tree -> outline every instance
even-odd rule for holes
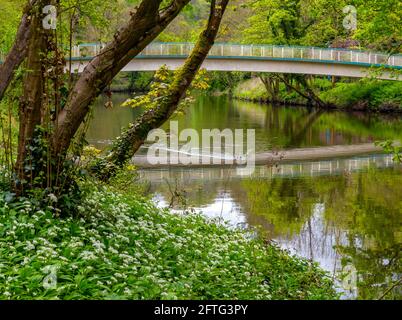
[[[91,102],[100,94],[113,78],[130,60],[144,49],[150,42],[156,38],[191,0],[173,0],[166,4],[161,0],[152,0],[142,1],[137,9],[132,13],[128,22],[115,34],[113,39],[100,54],[92,59],[69,92],[66,100],[62,105],[60,94],[63,79],[64,53],[58,48],[57,33],[53,30],[46,30],[41,26],[44,16],[42,8],[50,2],[41,0],[29,0],[20,27],[28,28],[28,36],[26,48],[26,52],[22,52],[18,59],[7,59],[14,62],[8,70],[11,75],[21,62],[25,53],[27,58],[26,69],[23,84],[24,91],[19,108],[20,124],[18,147],[18,156],[16,164],[17,190],[22,193],[25,187],[29,188],[35,185],[39,172],[46,173],[46,187],[51,187],[58,183],[59,175],[66,157],[68,149],[78,129],[85,119],[90,109]],[[43,138],[46,140],[45,147],[49,153],[39,152],[38,147],[33,144]],[[20,46],[22,33],[18,32],[15,46]],[[58,5],[59,1],[52,1],[51,4]],[[40,129],[45,132],[40,133],[35,129]],[[12,50],[8,57],[13,57]],[[53,92],[49,91],[50,87],[54,88]],[[5,82],[9,82],[9,76]],[[44,186],[42,180],[40,186]]]
[[[326,0],[319,0],[315,1],[309,0],[262,0],[260,1],[250,0],[248,4],[251,10],[252,14],[248,19],[249,26],[243,31],[244,41],[253,43],[279,45],[305,45],[326,46],[330,43],[337,37],[343,35],[342,16],[342,7],[343,1],[334,2]],[[280,84],[283,84],[287,90],[296,92],[310,104],[325,107],[325,103],[318,97],[313,86],[310,82],[311,76],[281,74],[269,74],[265,73],[258,76],[266,88],[272,102],[279,102]]]
[[[358,27],[356,31],[355,38],[359,40],[364,47],[394,53],[398,53],[402,52],[402,37],[401,22],[402,3],[398,0],[371,0],[369,6],[365,0],[355,0],[358,17]]]
[[[52,142],[54,154],[65,154],[75,134],[88,113],[89,107],[96,97],[102,92],[115,76],[131,59],[137,55],[164,30],[167,26],[179,13],[190,0],[174,0],[165,8],[160,10],[162,0],[150,0],[142,2],[127,24],[115,34],[114,38],[87,66],[72,89],[67,100],[65,108],[57,115],[57,128],[55,129],[54,138]]]
[[[64,52],[60,47],[57,31],[42,28],[43,15],[42,8],[49,3],[43,0],[30,0],[23,15],[29,22],[29,35],[26,48],[26,69],[23,81],[23,92],[19,108],[20,123],[18,145],[18,155],[15,168],[17,178],[15,182],[17,193],[22,194],[27,190],[37,187],[60,194],[70,187],[68,172],[73,159],[67,160],[67,154],[79,129],[86,121],[92,102],[109,84],[120,70],[162,32],[191,0],[143,0],[131,15],[128,22],[116,32],[113,38],[99,54],[93,58],[71,86],[66,86],[66,81]],[[216,1],[212,0],[208,25],[201,35],[193,53],[176,75],[170,91],[156,112],[148,111],[136,125],[139,130],[130,130],[124,135],[131,138],[124,143],[133,143],[130,152],[123,155],[112,152],[114,159],[128,159],[129,155],[137,149],[144,140],[148,131],[162,124],[176,109],[213,44],[218,32],[221,21],[229,0]],[[59,0],[55,0],[50,3],[59,7]]]
[[[106,180],[113,175],[117,168],[121,168],[135,153],[144,142],[148,134],[151,130],[159,127],[176,111],[179,104],[191,84],[213,45],[216,37],[229,0],[213,1],[211,3],[210,13],[207,25],[201,34],[191,54],[183,65],[175,74],[174,78],[165,95],[159,96],[157,102],[154,101],[148,109],[135,123],[131,124],[128,128],[116,142],[106,157],[98,162],[94,169]]]

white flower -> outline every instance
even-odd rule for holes
[[[51,202],[56,203],[58,200],[56,196],[52,193],[51,192],[48,196]]]
[[[25,257],[21,264],[24,265],[28,264],[30,262],[30,258],[26,257]]]
[[[109,251],[114,254],[118,254],[119,252],[112,247],[109,247]]]
[[[35,245],[34,245],[29,241],[28,240],[25,247],[25,251],[26,250],[30,251],[35,249]]]
[[[91,251],[85,250],[87,251],[84,251],[78,256],[84,260],[95,260],[97,258],[95,254]]]

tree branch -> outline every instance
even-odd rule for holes
[[[214,43],[219,30],[220,25],[229,0],[221,0],[216,5],[216,1],[212,1],[209,19],[206,28],[201,34],[191,54],[187,59],[181,69],[176,72],[175,77],[169,89],[169,95],[165,96],[157,108],[147,110],[127,131],[125,131],[109,153],[106,158],[99,162],[97,170],[102,173],[104,179],[107,179],[114,174],[114,170],[124,165],[135,153],[144,142],[147,136],[150,131],[159,127],[175,112],[180,102],[207,56]]]
[[[53,151],[57,154],[64,154],[68,149],[72,139],[88,113],[90,106],[94,100],[109,84],[116,75],[131,59],[137,55],[164,30],[167,26],[180,12],[184,6],[190,2],[190,0],[173,0],[170,6],[160,12],[159,8],[162,0],[143,0],[138,9],[132,16],[129,22],[115,34],[114,40],[107,45],[97,57],[94,57],[86,67],[70,93],[65,107],[60,113],[57,120],[58,124],[53,141]]]
[[[20,25],[19,26],[13,46],[2,64],[0,64],[0,101],[1,101],[12,79],[15,72],[19,67],[25,58],[27,53],[28,43],[30,36],[31,32],[30,28],[31,22],[31,11],[37,0],[30,0],[25,7],[24,10]]]

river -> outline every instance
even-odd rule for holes
[[[373,154],[346,158],[258,166],[253,177],[239,176],[234,168],[213,167],[205,168],[167,168],[138,170],[142,182],[147,181],[153,199],[162,207],[171,206],[174,210],[193,209],[207,216],[227,221],[231,226],[254,228],[265,237],[292,253],[317,262],[335,278],[344,298],[377,299],[402,277],[401,249],[402,245],[402,167],[392,162],[390,155]],[[383,139],[402,140],[402,117],[398,116],[327,111],[298,107],[276,107],[232,100],[225,96],[217,97],[199,96],[184,114],[174,116],[180,128],[209,129],[255,129],[257,153],[279,148],[283,149],[367,143]],[[129,97],[123,94],[115,94],[112,99],[115,107],[107,110],[104,106],[105,99],[100,99],[94,109],[94,118],[88,132],[88,142],[102,149],[106,148],[113,138],[119,136],[121,128],[136,118],[141,111],[120,107],[121,102]],[[402,298],[402,288],[397,286],[386,294],[386,298]],[[144,155],[146,146],[138,152]]]

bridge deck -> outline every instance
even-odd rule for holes
[[[380,53],[357,50],[350,50],[329,48],[253,45],[227,44],[216,44],[212,48],[208,57],[202,67],[211,71],[267,72],[341,76],[362,78],[367,76],[372,66],[385,67],[383,71],[375,75],[379,79],[402,80],[402,76],[394,71],[402,68],[402,55],[389,55]],[[166,64],[170,69],[174,70],[180,67],[191,52],[194,47],[193,43],[152,43],[137,56],[132,59],[121,71],[154,71]],[[88,62],[104,48],[104,44],[82,44],[73,48],[73,59],[72,70],[82,72]]]
[[[227,44],[222,43],[214,45],[209,54],[209,58],[220,59],[263,59],[282,59],[299,61],[355,64],[363,66],[383,66],[394,67],[398,69],[402,68],[402,55],[398,54],[394,55],[368,51],[331,48],[303,47],[299,46],[256,45]],[[142,59],[171,58],[181,58],[186,57],[190,54],[194,47],[194,43],[152,43],[147,47],[136,58]],[[73,55],[74,60],[87,60],[100,53],[105,44],[81,44],[73,48]]]
[[[355,77],[366,77],[372,67],[386,67],[374,77],[391,80],[402,80],[402,75],[396,71],[402,69],[402,54],[389,55],[377,52],[331,48],[303,47],[297,46],[261,45],[250,45],[217,43],[212,48],[208,57],[203,66],[206,70],[217,71],[268,72],[324,75]],[[134,57],[122,71],[154,71],[164,64],[173,70],[179,68],[194,48],[194,43],[161,43],[155,42],[146,47],[138,56]],[[86,43],[72,47],[72,71],[77,72],[82,72],[89,60],[100,53],[106,44]],[[0,53],[0,61],[5,58]]]

